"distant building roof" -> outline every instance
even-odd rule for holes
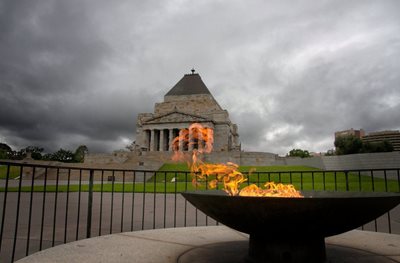
[[[335,132],[335,139],[341,136],[347,136],[352,135],[358,138],[363,138],[361,137],[365,136],[365,131],[363,129],[357,130],[352,128],[348,130],[338,131]]]
[[[199,75],[192,70],[192,74],[185,74],[183,78],[164,96],[190,95],[199,94],[210,94],[211,96],[211,93],[206,86]]]

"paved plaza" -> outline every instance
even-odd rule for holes
[[[86,238],[87,228],[88,192],[72,192],[46,193],[38,192],[32,193],[26,192],[21,193],[18,205],[18,193],[8,191],[3,234],[2,246],[0,256],[0,262],[10,262],[14,241],[14,236],[17,236],[14,260],[20,259],[25,256],[29,243],[28,254],[38,251],[40,247],[43,249],[77,240]],[[127,232],[141,230],[194,226],[217,225],[214,220],[206,216],[184,200],[180,194],[124,193],[102,193],[94,192],[93,197],[92,217],[90,233],[91,237],[113,233]],[[400,207],[398,206],[390,213],[391,231],[400,235]],[[376,223],[379,232],[388,232],[388,216],[384,214]],[[364,229],[375,231],[375,222],[365,225]],[[3,205],[4,199],[4,191],[0,195],[0,204]],[[18,230],[14,230],[18,215]],[[40,181],[35,181],[35,185],[41,185]],[[11,186],[17,181],[10,181]],[[19,205],[19,215],[16,214]],[[62,180],[59,184],[65,184]]]
[[[106,234],[147,229],[192,226],[216,225],[215,221],[202,213],[186,202],[180,194],[163,194],[139,193],[135,194],[127,193],[94,193],[91,226],[91,237]],[[38,250],[42,242],[42,249],[79,239],[86,238],[87,228],[88,193],[69,192],[71,193],[57,193],[57,204],[55,200],[55,193],[46,193],[43,214],[43,193],[32,193],[32,206],[30,210],[31,200],[31,193],[21,193],[19,208],[17,237],[15,255],[15,259],[23,258],[26,254],[27,243],[29,231],[29,254]],[[2,246],[0,256],[0,262],[9,262],[13,247],[17,215],[18,193],[8,192],[7,197],[7,203]],[[4,195],[0,194],[0,204],[3,205]],[[29,230],[29,212],[31,211],[31,222]]]
[[[62,263],[81,262],[96,263],[100,262],[137,263],[237,263],[254,262],[248,259],[248,235],[242,233],[223,226],[212,226],[208,227],[194,227],[128,232],[78,241],[39,252],[21,260],[17,263]],[[330,237],[325,240],[327,262],[332,263],[389,263],[400,262],[400,236],[366,231],[353,230],[340,235]],[[298,262],[294,259],[281,262]]]

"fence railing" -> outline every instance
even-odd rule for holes
[[[194,190],[200,186],[193,186],[190,173],[179,171],[154,171],[119,169],[107,169],[16,163],[0,161],[0,262],[12,262],[35,252],[57,245],[85,238],[129,231],[175,227],[218,225],[216,221],[208,217],[187,202],[179,193],[185,191]],[[341,171],[325,171],[312,169],[308,171],[282,171],[254,172],[248,175],[248,184],[253,183],[260,185],[268,181],[294,184],[298,190],[347,191],[373,191],[400,192],[400,169],[351,170]],[[360,228],[366,230],[400,234],[400,206]]]

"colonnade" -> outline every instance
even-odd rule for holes
[[[144,130],[145,136],[145,140],[146,148],[150,151],[171,151],[175,150],[184,151],[191,151],[195,149],[205,148],[205,142],[201,138],[199,134],[193,134],[192,130],[184,129],[180,129],[174,128],[172,129],[148,129]],[[174,149],[172,143],[174,139],[179,136],[180,137],[178,147],[180,149]],[[188,134],[188,138],[185,139],[183,134]]]

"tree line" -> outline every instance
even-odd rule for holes
[[[362,153],[392,152],[394,149],[392,144],[389,140],[385,140],[378,142],[366,142],[359,138],[353,135],[348,135],[344,136],[340,136],[335,139],[334,143],[335,149],[328,150],[325,154],[326,156],[339,155],[344,155]],[[307,150],[299,149],[292,149],[286,156],[293,157],[300,157],[302,158],[311,157],[311,153]]]
[[[359,138],[353,135],[346,135],[344,136],[340,136],[336,138],[334,143],[335,149],[328,150],[325,154],[326,156],[339,155],[353,154],[360,153],[366,153],[389,152],[393,152],[393,145],[389,140],[385,140],[378,142],[366,142]],[[311,157],[310,151],[299,149],[293,149],[285,156],[294,157],[299,157],[304,158]]]
[[[366,142],[359,138],[353,135],[347,135],[345,136],[340,136],[336,138],[334,144],[336,148],[336,154],[341,155],[361,153],[389,152],[394,150],[392,143],[388,140],[384,140],[379,142]]]
[[[44,148],[36,146],[29,146],[25,148],[18,150],[13,150],[11,147],[4,143],[0,143],[0,159],[21,160],[29,156],[35,160],[57,161],[64,162],[70,162],[68,163],[77,162],[83,162],[85,154],[88,153],[88,149],[85,145],[81,145],[75,149],[75,151],[68,150],[61,148],[59,150],[52,153],[44,153]]]

